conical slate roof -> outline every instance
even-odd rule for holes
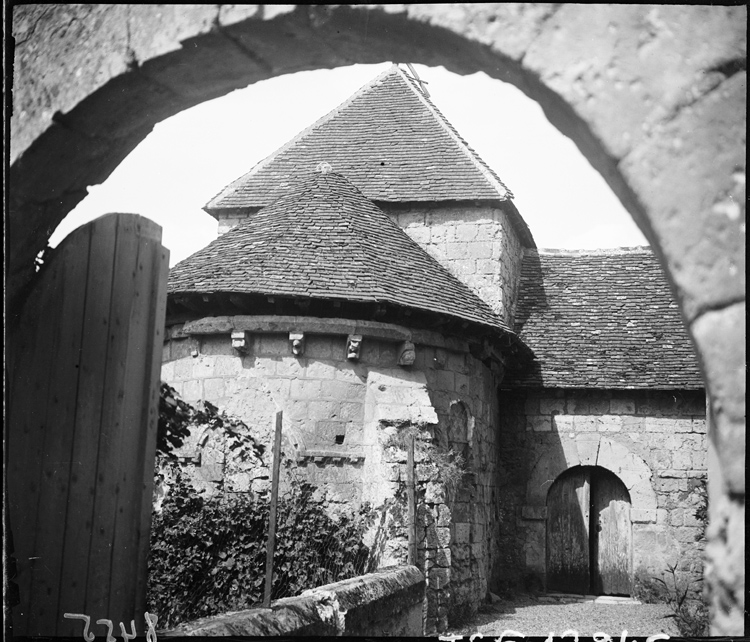
[[[413,79],[395,64],[339,106],[225,188],[203,208],[216,217],[221,211],[263,207],[277,199],[299,175],[314,170],[322,162],[330,164],[332,171],[344,175],[370,200],[388,202],[419,202],[495,200],[503,201],[512,198],[511,193],[492,170],[468,145],[422,92]]]
[[[242,222],[193,255],[176,265],[170,272],[168,290],[169,295],[195,293],[208,294],[220,292],[367,302],[382,302],[441,314],[510,332],[489,306],[427,253],[344,177],[334,173],[311,173],[293,186],[279,199]]]

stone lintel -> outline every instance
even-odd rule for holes
[[[183,326],[173,326],[164,334],[169,338],[182,338],[194,335],[221,334],[228,334],[234,331],[244,331],[254,333],[304,333],[310,335],[360,335],[364,338],[368,338],[401,343],[407,341],[416,344],[444,348],[459,352],[469,352],[469,342],[462,340],[444,336],[436,332],[417,329],[413,330],[399,325],[370,321],[357,321],[345,319],[292,316],[261,315],[257,316],[238,315],[210,317],[185,322]]]

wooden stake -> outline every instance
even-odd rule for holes
[[[406,469],[407,475],[407,508],[408,512],[407,523],[407,536],[408,540],[407,563],[410,565],[416,565],[416,520],[414,466],[414,450],[415,444],[414,437],[412,434],[407,441],[407,465]]]
[[[273,450],[272,477],[271,499],[267,545],[266,574],[263,607],[270,609],[273,574],[273,562],[275,545],[278,492],[279,482],[281,438],[282,424],[282,412],[278,411],[276,414],[275,437]]]

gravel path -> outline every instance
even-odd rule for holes
[[[566,630],[577,631],[581,637],[589,637],[599,632],[609,635],[615,642],[619,641],[624,629],[629,635],[648,636],[664,633],[671,636],[678,636],[679,632],[671,618],[667,617],[671,612],[667,605],[657,604],[637,604],[629,603],[617,604],[568,602],[564,601],[552,603],[544,602],[529,596],[519,596],[513,600],[503,600],[494,604],[483,605],[473,620],[451,629],[450,634],[468,636],[477,633],[487,636],[500,636],[505,630],[512,630],[525,636],[548,636],[552,631],[558,640]],[[566,639],[572,641],[572,637]]]

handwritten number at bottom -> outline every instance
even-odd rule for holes
[[[129,634],[126,632],[124,624],[120,621],[120,625],[121,633],[123,638],[126,642],[129,640],[133,639],[137,636],[134,619],[130,621],[131,629],[131,633]]]
[[[85,642],[93,642],[96,636],[89,631],[90,622],[91,620],[90,616],[82,614],[64,613],[63,617],[67,619],[80,619],[85,622],[83,636]],[[148,628],[146,635],[147,642],[157,642],[157,636],[155,628],[158,620],[158,616],[154,614],[145,613],[144,618]],[[134,620],[130,620],[130,625],[131,633],[127,632],[123,623],[119,623],[120,629],[124,642],[128,642],[136,638],[137,634]],[[108,628],[106,642],[117,642],[116,638],[112,635],[113,627],[113,622],[108,619],[101,619],[96,621],[96,624],[106,625]]]
[[[81,614],[65,613],[64,612],[63,617],[67,619],[83,619],[85,622],[83,637],[86,642],[92,642],[95,638],[94,634],[89,632],[90,618],[89,616]]]
[[[116,639],[112,636],[113,624],[111,620],[107,619],[101,619],[96,621],[96,624],[106,624],[108,628],[106,642],[116,642]]]

